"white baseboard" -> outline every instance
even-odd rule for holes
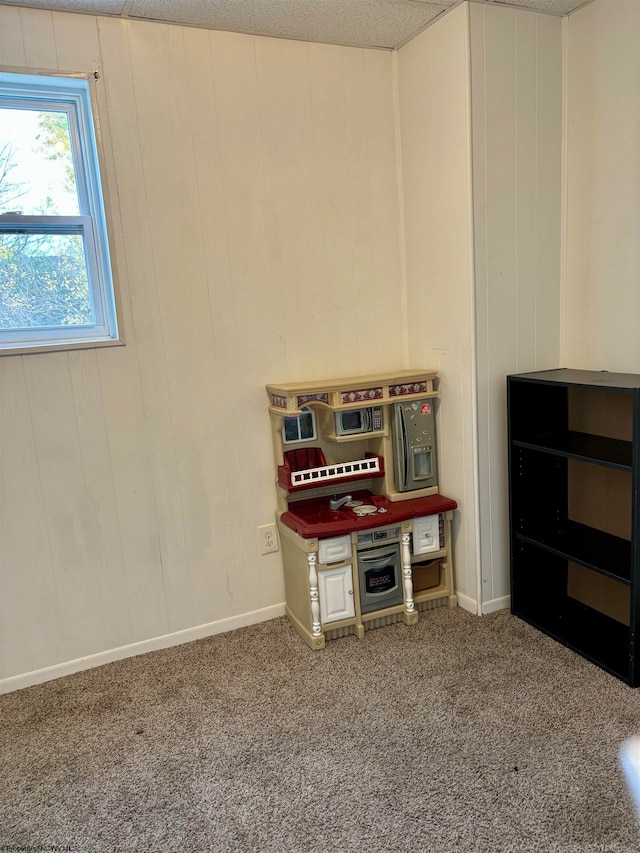
[[[482,613],[483,615],[495,612],[496,611],[510,608],[510,596],[509,595],[498,598],[482,603]]]
[[[122,659],[178,645],[265,621],[285,615],[285,604],[281,603],[273,606],[164,635],[108,650],[84,657],[18,675],[0,679],[0,694],[7,693]]]
[[[457,602],[460,607],[476,615],[478,614],[478,608],[477,601],[459,592],[456,592]]]
[[[510,596],[506,596],[498,598],[482,603],[480,609],[476,600],[456,591],[458,605],[462,608],[476,615],[485,615],[502,609],[506,609],[510,607]]]
[[[58,664],[48,667],[9,677],[0,680],[0,694],[4,694],[122,659],[178,645],[255,624],[285,615],[285,603],[277,605],[160,636]],[[510,606],[510,596],[506,596],[483,603],[481,612],[487,614]],[[477,601],[457,591],[456,595],[458,606],[474,614],[478,614]]]

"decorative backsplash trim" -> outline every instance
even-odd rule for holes
[[[383,390],[381,386],[377,388],[373,388],[351,391],[342,392],[341,396],[343,404],[358,402],[364,402],[369,400],[378,399],[383,397]]]
[[[418,393],[426,393],[427,389],[426,382],[417,382],[391,386],[389,386],[389,396],[400,396]]]
[[[297,403],[299,408],[307,402],[312,400],[321,402],[329,404],[329,397],[328,393],[321,393],[317,394],[313,394],[301,395],[297,397]]]

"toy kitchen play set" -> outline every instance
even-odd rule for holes
[[[455,606],[451,544],[451,522],[457,503],[439,493],[435,417],[437,373],[430,371],[402,371],[341,379],[267,385],[277,477],[278,508],[277,521],[282,546],[288,619],[312,649],[324,648],[326,640],[354,633],[361,639],[367,629],[402,621],[409,625],[418,622],[418,611],[444,605]]]

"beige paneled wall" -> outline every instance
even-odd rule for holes
[[[405,222],[409,363],[426,364],[439,371],[441,396],[438,418],[441,489],[460,503],[454,529],[455,548],[455,584],[461,605],[475,612],[478,606],[477,498],[475,437],[476,409],[474,383],[473,246],[471,211],[471,172],[468,25],[468,5],[454,10],[398,51],[398,72]]]
[[[121,286],[126,348],[0,358],[0,579],[1,605],[0,691],[86,665],[80,658],[97,662],[280,614],[284,595],[280,557],[259,555],[257,526],[274,519],[275,499],[265,383],[400,368],[405,337],[402,313],[398,183],[391,54],[145,23],[0,6],[0,64],[15,67],[102,72],[98,88],[115,251]]]
[[[567,170],[566,263],[566,321],[563,359],[570,367],[619,371],[640,372],[640,4],[635,0],[598,0],[571,15],[567,22],[566,81]]]
[[[478,465],[482,583],[481,600],[483,613],[507,605],[509,597],[507,454],[506,431],[506,374],[559,366],[562,127],[562,19],[525,10],[499,8],[474,2],[470,6],[475,284],[477,367]]]
[[[559,366],[560,302],[562,38],[560,18],[471,2],[452,11],[399,51],[399,84],[405,227],[409,349],[411,361],[430,363],[442,373],[442,400],[439,417],[443,488],[457,497],[461,504],[456,559],[456,586],[462,605],[482,613],[509,605],[508,518],[505,378],[508,373]]]
[[[0,359],[0,691],[80,667],[278,615],[284,610],[280,556],[260,557],[256,527],[273,519],[275,500],[265,383],[418,366],[437,369],[441,374],[439,422],[442,489],[460,502],[455,532],[456,585],[463,607],[486,611],[508,603],[505,411],[505,373],[558,365],[560,328],[561,21],[549,15],[474,3],[458,6],[398,52],[370,51],[0,5],[0,65],[22,68],[102,72],[97,87],[114,242],[127,347]],[[631,190],[634,146],[615,139],[619,170],[606,159],[606,132],[589,130],[595,118],[623,129],[639,117],[629,81],[616,104],[605,88],[622,77],[622,64],[600,45],[601,6],[611,6],[631,62],[630,3],[598,0],[569,21],[569,196],[567,314],[567,350],[581,357],[604,315],[611,357],[635,362],[637,344],[623,345],[614,329],[615,305],[622,311],[621,330],[636,329],[640,305],[631,285],[639,202]],[[600,217],[617,209],[610,177],[624,198],[623,247],[597,229]],[[620,261],[622,293],[603,301],[607,262]],[[579,295],[588,250],[596,255],[584,302]],[[608,83],[587,88],[601,74]]]

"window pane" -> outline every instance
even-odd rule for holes
[[[286,417],[284,425],[284,438],[286,442],[294,442],[299,440],[299,430],[297,417]]]
[[[19,234],[0,234],[0,329],[22,329],[46,327],[63,327],[93,324],[95,319],[91,304],[82,235],[77,234],[31,235]]]
[[[314,436],[314,423],[312,414],[309,412],[300,415],[300,427],[301,439],[312,439]]]
[[[68,216],[80,214],[76,180],[73,161],[67,113],[63,111],[46,111],[1,107],[0,112],[0,213],[18,211],[25,215],[59,215]]]

